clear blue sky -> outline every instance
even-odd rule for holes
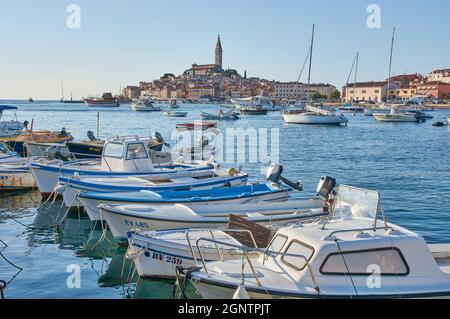
[[[328,82],[340,87],[345,83],[354,55],[359,50],[360,56],[359,80],[382,80],[387,76],[390,35],[394,24],[398,28],[392,73],[427,72],[434,68],[450,67],[450,0],[413,1],[403,0],[374,0],[370,1],[350,0],[318,0],[314,1],[290,0],[189,0],[152,1],[136,0],[118,1],[96,0],[18,0],[12,1],[0,0],[0,98],[60,98],[60,81],[64,81],[66,96],[72,91],[75,97],[109,91],[117,93],[120,85],[137,84],[139,80],[152,80],[167,72],[180,74],[193,63],[212,63],[217,33],[221,34],[224,56],[224,66],[234,68],[241,72],[247,70],[248,75],[287,81],[296,79],[308,47],[312,23],[317,25],[315,52],[312,81]],[[67,6],[72,3],[81,5],[81,29],[66,28]],[[369,29],[366,24],[368,4],[377,3],[381,8],[381,29]]]

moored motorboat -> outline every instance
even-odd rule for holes
[[[84,100],[85,104],[90,107],[120,107],[120,104],[117,98],[113,97],[111,93],[103,93],[101,98],[94,97],[86,98]]]
[[[132,102],[131,107],[133,111],[152,112],[159,112],[163,109],[160,107],[158,107],[154,106],[154,105],[150,99],[140,99]]]
[[[0,138],[7,137],[15,136],[21,134],[25,128],[25,124],[21,122],[16,119],[8,121],[3,120],[3,112],[6,110],[13,110],[13,111],[17,110],[17,107],[13,106],[4,105],[0,105],[0,121],[0,134]]]
[[[199,122],[183,123],[176,124],[176,129],[179,130],[200,130],[204,131],[209,129],[213,129],[217,128],[217,124],[216,122],[198,121]]]
[[[425,122],[426,119],[419,113],[411,113],[401,112],[397,109],[394,107],[392,107],[390,112],[388,113],[374,113],[373,116],[377,121],[382,122],[409,122],[420,123]]]
[[[188,113],[189,112],[179,111],[165,111],[163,112],[164,116],[168,117],[181,118],[187,117]]]
[[[348,119],[342,114],[334,110],[325,109],[321,107],[308,105],[303,108],[299,109],[294,109],[286,110],[282,115],[284,121],[289,124],[316,124],[337,125],[344,124],[348,123]]]
[[[242,215],[248,205],[243,204],[243,210],[238,213],[242,216],[230,215],[228,224],[226,228],[192,229],[150,231],[134,230],[128,232],[128,246],[127,257],[133,260],[138,274],[142,277],[172,278],[176,277],[177,267],[185,269],[196,266],[201,267],[201,258],[206,262],[237,259],[243,257],[241,250],[226,245],[239,246],[243,245],[255,248],[266,248],[270,242],[277,229],[277,225],[273,224],[265,227],[245,219]],[[311,221],[326,216],[319,205],[315,206],[305,201],[302,208],[298,207],[299,219],[292,223]],[[215,245],[202,239],[213,239],[225,244],[219,244]],[[269,211],[266,207],[265,211]]]
[[[70,161],[66,163],[57,160],[49,161],[36,161],[31,164],[31,169],[41,194],[48,195],[53,192],[58,182],[58,176],[64,175],[95,176],[99,177],[104,176],[130,176],[149,175],[158,176],[162,178],[170,178],[176,176],[182,177],[184,172],[200,172],[204,170],[210,170],[214,167],[211,163],[200,162],[197,164],[189,164],[173,162],[164,162],[160,164],[157,159],[158,152],[164,156],[168,153],[163,149],[160,151],[148,151],[148,145],[155,139],[151,138],[140,138],[135,136],[133,137],[117,137],[108,139],[105,143],[101,160],[82,160]]]
[[[217,298],[228,299],[240,296],[257,299],[268,298],[307,298],[311,299],[332,298],[425,298],[450,297],[450,250],[433,250],[420,235],[399,226],[387,222],[384,213],[380,208],[378,192],[339,185],[334,193],[327,187],[323,193],[332,204],[330,215],[327,220],[279,229],[267,249],[259,249],[230,245],[222,245],[241,250],[248,258],[208,262],[203,260],[201,269],[187,274],[192,283],[204,298],[209,299]],[[212,245],[220,241],[207,239]],[[258,256],[250,255],[259,252]]]
[[[28,166],[25,164],[22,165],[18,164],[12,165],[2,164],[0,167],[0,191],[28,190],[36,187],[36,185],[33,177]]]
[[[232,110],[225,112],[224,113],[221,109],[218,113],[219,114],[212,114],[204,112],[200,112],[200,117],[201,115],[202,120],[220,120],[231,121],[238,120],[239,118],[239,116]]]
[[[237,172],[231,174],[220,170],[183,171],[176,173],[172,171],[168,170],[164,176],[164,170],[157,175],[118,177],[104,177],[100,178],[94,177],[59,176],[59,184],[62,190],[63,197],[66,207],[75,207],[80,206],[78,200],[78,195],[83,192],[90,192],[109,193],[113,192],[118,193],[142,191],[156,191],[171,190],[208,189],[217,187],[236,186],[244,184],[248,178],[248,174]]]
[[[215,211],[209,211],[198,212],[191,207],[182,204],[156,206],[146,205],[123,205],[119,206],[103,204],[99,204],[100,219],[106,221],[111,232],[116,240],[120,242],[126,242],[128,232],[134,229],[149,230],[158,230],[204,228],[215,228],[226,227],[229,221],[230,215],[236,215],[250,221],[255,222],[261,225],[284,225],[297,222],[305,219],[324,215],[322,206],[311,210],[307,208],[302,211],[285,211],[281,213],[271,211],[263,209],[257,213],[250,213],[238,209],[233,212],[224,207],[221,212]]]
[[[212,188],[200,190],[195,189],[182,191],[148,191],[112,193],[103,193],[81,192],[78,196],[78,200],[93,221],[98,220],[98,205],[103,203],[113,205],[125,205],[134,204],[158,206],[158,205],[181,204],[191,207],[209,207],[210,210],[215,207],[220,210],[223,209],[215,205],[226,205],[227,209],[236,204],[249,204],[263,201],[268,202],[282,202],[288,200],[291,189],[270,183],[259,183],[257,184],[218,188]],[[255,207],[255,213],[262,208],[260,207]],[[284,206],[280,203],[279,210]],[[238,206],[233,209],[239,209]]]
[[[260,105],[256,105],[258,106],[251,106],[241,107],[239,110],[240,114],[243,115],[266,115],[268,112],[268,110]]]

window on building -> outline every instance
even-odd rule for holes
[[[380,90],[375,90],[375,93],[378,94],[380,93]]]
[[[391,247],[390,248],[386,248],[362,251],[347,252],[330,254],[325,260],[320,269],[321,274],[336,275],[369,275],[373,274],[373,267],[370,266],[378,267],[381,275],[405,275],[409,274],[409,268],[404,258],[399,249]]]
[[[366,90],[362,90],[361,94],[362,92],[362,94],[366,94]]]

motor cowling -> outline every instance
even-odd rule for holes
[[[276,164],[271,164],[267,171],[266,178],[270,181],[276,184],[279,184],[283,183],[287,185],[296,190],[301,191],[303,190],[303,186],[301,182],[300,181],[294,182],[291,181],[287,179],[282,176],[283,168],[283,166]]]
[[[317,194],[325,198],[329,198],[328,197],[333,191],[336,185],[336,179],[332,178],[333,177],[323,176],[325,177],[321,177],[316,190]]]

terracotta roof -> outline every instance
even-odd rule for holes
[[[428,82],[423,84],[418,85],[418,87],[424,87],[432,85],[449,85],[450,87],[450,84],[448,83],[447,83],[440,81],[430,81],[432,82]]]

